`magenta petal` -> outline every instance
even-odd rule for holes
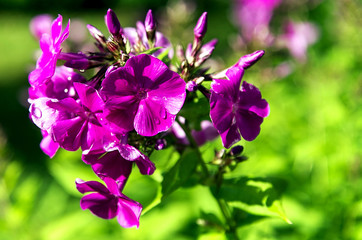
[[[115,133],[123,134],[128,132],[134,129],[133,118],[132,114],[129,113],[131,112],[123,109],[111,109],[105,108],[104,111],[104,116],[107,121],[103,121],[102,124],[108,126],[111,131]],[[133,107],[135,108],[138,106],[136,105]]]
[[[77,190],[81,193],[92,192],[98,192],[104,194],[105,194],[109,193],[108,189],[102,184],[100,182],[94,181],[83,181],[83,180],[78,178],[76,181],[75,180]]]
[[[241,111],[236,114],[236,123],[242,136],[245,140],[250,141],[254,140],[258,135],[260,132],[260,126],[263,121],[263,118],[259,116],[252,112],[245,111]]]
[[[139,220],[142,210],[142,205],[139,203],[130,199],[126,198],[120,198],[118,202],[118,212],[117,219],[119,223],[122,227],[128,228],[133,227],[139,227]]]
[[[83,159],[87,164],[91,164],[94,172],[102,179],[109,177],[121,183],[125,182],[128,178],[131,172],[132,168],[132,162],[128,161],[124,159],[119,155],[118,151],[112,151],[105,154],[91,154],[93,153],[83,155]]]
[[[165,64],[160,60],[150,55],[145,54],[141,54],[137,56],[129,59],[124,67],[131,67],[134,71],[134,77],[137,81],[137,85],[142,88],[152,89],[153,86],[155,86],[155,82],[157,82],[159,78],[162,78],[162,75],[166,73],[167,74],[169,70],[166,64]]]
[[[168,130],[171,126],[175,119],[175,115],[169,114],[164,107],[159,104],[149,100],[141,100],[137,113],[134,120],[134,127],[137,133],[143,136],[154,136],[160,132]]]
[[[239,103],[242,107],[243,108],[253,112],[259,116],[264,118],[268,116],[269,114],[269,106],[266,100],[262,99],[261,93],[260,93],[259,89],[252,85],[244,81],[242,85],[242,92],[239,93]]]
[[[172,114],[177,114],[183,106],[186,96],[186,84],[182,78],[176,73],[169,71],[169,73],[163,75],[163,77],[158,79],[157,81],[159,85],[154,89],[148,92],[149,98],[155,101],[158,101],[163,104],[167,111]]]
[[[227,130],[221,133],[220,134],[222,141],[223,144],[225,148],[229,148],[234,144],[241,140],[240,134],[238,128],[236,124],[232,124]]]
[[[127,144],[121,144],[117,146],[117,148],[121,156],[125,159],[129,161],[133,161],[144,155],[139,151],[139,150],[132,146]]]
[[[35,100],[33,100],[31,105],[29,109],[30,115],[34,124],[38,126],[40,129],[49,131],[50,129],[54,123],[61,119],[61,114],[53,108],[49,106],[48,102],[52,102],[52,99],[48,98],[39,98]]]
[[[83,210],[88,209],[95,215],[101,218],[105,219],[109,219],[113,218],[117,215],[118,209],[117,202],[117,198],[109,194],[110,195],[105,195],[97,193],[92,193],[90,194],[82,197],[80,201],[80,205]]]
[[[108,97],[113,95],[124,96],[134,95],[137,89],[135,85],[139,79],[135,79],[133,71],[134,70],[126,65],[125,67],[122,67],[110,72],[107,76],[102,83],[102,87],[103,87],[101,91],[102,96],[104,95],[107,99],[108,101]],[[130,60],[133,59],[132,57]]]
[[[232,124],[233,118],[233,102],[227,99],[226,99],[221,95],[214,93],[211,94],[210,103],[210,117],[212,121],[213,124],[220,134],[227,130],[230,126]]]
[[[212,91],[220,94],[224,94],[226,98],[230,98],[234,102],[235,102],[239,91],[241,82],[244,72],[245,71],[241,68],[237,67],[233,67],[229,69],[228,69],[226,73],[226,75],[228,79],[227,80],[221,79],[215,79],[212,83],[211,87]]]
[[[93,88],[84,84],[78,83],[74,83],[73,85],[76,90],[83,105],[87,107],[91,112],[99,112],[103,111],[104,105],[104,103],[97,91]]]
[[[47,132],[43,130],[42,131],[43,138],[40,144],[40,147],[44,153],[48,155],[50,158],[54,157],[54,156],[59,148],[59,144],[53,141],[53,140],[50,134]]]
[[[69,151],[75,151],[81,146],[82,142],[82,134],[87,131],[87,122],[86,122],[80,117],[76,117],[71,119],[59,121],[54,124],[52,130],[55,141],[59,143],[61,147]]]
[[[149,160],[150,159],[146,156],[142,156],[144,157],[141,157],[135,161],[141,173],[141,174],[146,175],[152,175],[154,172],[156,168],[153,162]]]

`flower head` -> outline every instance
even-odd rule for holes
[[[102,87],[101,94],[106,98],[106,103],[104,112],[106,120],[109,122],[110,129],[118,133],[125,133],[134,129],[139,134],[145,136],[153,136],[160,132],[165,131],[171,126],[175,119],[176,114],[178,113],[183,105],[186,96],[185,83],[178,74],[170,70],[163,62],[156,58],[146,54],[142,54],[131,58],[127,61],[125,66],[117,69],[108,74],[102,83]]]
[[[115,180],[108,178],[103,179],[106,184],[106,186],[96,181],[88,181],[86,182],[80,179],[76,179],[76,186],[78,191],[82,193],[93,192],[82,197],[80,201],[80,205],[83,210],[88,209],[95,215],[101,218],[106,219],[110,219],[116,217],[118,221],[121,226],[126,228],[135,227],[139,228],[139,219],[142,209],[142,205],[139,203],[129,198],[121,192]]]
[[[240,135],[246,140],[250,141],[256,138],[260,131],[260,127],[264,117],[268,116],[269,112],[269,105],[261,96],[260,91],[254,86],[244,81],[240,90],[241,81],[244,71],[242,68],[236,67],[232,67],[226,73],[227,79],[215,79],[212,84],[210,103],[210,117],[215,127],[221,136],[224,147],[229,148],[235,143],[240,140]]]

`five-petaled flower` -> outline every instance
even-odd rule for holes
[[[118,221],[121,226],[126,228],[133,227],[139,227],[139,219],[142,209],[142,205],[124,195],[115,180],[111,178],[105,178],[103,179],[106,184],[106,186],[96,181],[88,181],[86,182],[80,179],[76,179],[76,187],[79,192],[83,193],[94,192],[87,195],[83,196],[80,202],[80,205],[83,210],[88,209],[95,215],[101,218],[106,219],[110,219],[116,217]]]
[[[240,89],[241,80],[244,72],[243,68],[233,67],[226,72],[227,79],[215,79],[211,86],[210,109],[210,117],[215,127],[221,136],[224,147],[229,148],[241,139],[240,135],[246,140],[250,141],[256,138],[260,131],[260,126],[264,119],[269,113],[269,106],[266,100],[262,99],[260,91],[254,86],[244,81],[242,84],[242,88]]]
[[[178,74],[170,70],[161,60],[149,55],[142,54],[131,58],[127,61],[125,66],[117,69],[113,71],[106,77],[102,83],[101,95],[106,99],[106,103],[104,112],[105,118],[109,123],[110,129],[117,133],[125,133],[134,129],[139,134],[143,136],[153,136],[170,128],[175,119],[176,115],[180,110],[183,105],[186,96],[185,83]]]

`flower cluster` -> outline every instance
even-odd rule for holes
[[[207,132],[192,130],[192,135],[200,145],[220,134],[224,147],[229,148],[242,138],[249,141],[256,138],[260,131],[260,126],[263,120],[269,113],[269,107],[256,87],[242,80],[243,72],[263,56],[264,51],[258,51],[242,57],[236,64],[220,72],[211,74],[202,65],[211,55],[217,42],[216,38],[203,45],[203,39],[207,29],[207,12],[203,13],[194,29],[194,40],[184,49],[178,45],[175,57],[171,44],[165,36],[156,30],[156,22],[150,9],[144,22],[137,22],[137,28],[123,28],[114,12],[110,8],[105,17],[105,22],[109,32],[109,38],[92,25],[86,25],[95,42],[96,48],[88,52],[63,52],[61,46],[69,34],[69,22],[64,28],[61,14],[54,20],[49,28],[38,27],[37,36],[41,33],[40,46],[42,53],[38,59],[35,68],[29,75],[29,87],[30,118],[41,130],[43,137],[40,148],[52,158],[60,147],[69,151],[82,150],[82,159],[106,185],[93,181],[76,180],[76,186],[79,192],[91,194],[83,196],[80,203],[82,209],[88,209],[97,216],[106,219],[117,217],[121,227],[138,227],[142,205],[126,196],[122,192],[135,164],[143,175],[152,175],[156,167],[149,157],[153,150],[159,150],[166,147],[165,135],[174,133],[183,121],[176,120],[182,118],[179,114],[183,106],[202,96],[194,93],[200,91],[210,104],[210,120],[202,123]],[[212,81],[210,90],[202,84],[207,81]],[[189,144],[186,138],[185,144]]]

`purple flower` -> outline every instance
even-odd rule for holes
[[[126,228],[135,227],[139,228],[139,220],[142,209],[142,205],[139,203],[129,198],[120,191],[122,191],[114,180],[110,178],[104,178],[104,183],[105,181],[107,187],[100,183],[96,181],[88,181],[86,182],[80,179],[76,179],[76,187],[79,192],[83,193],[94,192],[89,194],[82,197],[80,201],[80,205],[83,210],[88,209],[95,215],[101,218],[106,219],[110,219],[116,217],[118,221],[121,226]]]
[[[38,15],[33,18],[32,19],[30,23],[30,30],[32,35],[38,39],[40,39],[44,33],[50,34],[52,25],[53,19],[50,15],[46,14],[40,14],[42,15]]]
[[[269,23],[272,17],[274,9],[280,4],[281,0],[235,0],[235,12],[237,24],[241,25],[243,35],[246,41],[250,41],[256,37],[261,40],[266,40],[269,36]]]
[[[302,22],[298,23],[292,22],[288,22],[285,27],[285,32],[280,38],[293,57],[302,62],[306,62],[306,54],[308,46],[316,41],[318,37],[318,32],[316,26],[308,22]]]
[[[106,120],[109,122],[109,126],[112,131],[122,134],[135,129],[137,133],[143,136],[153,136],[160,132],[165,131],[171,126],[175,119],[176,114],[178,113],[183,105],[186,96],[185,83],[178,74],[170,70],[161,60],[146,54],[142,54],[131,58],[127,61],[125,66],[117,69],[108,74],[102,83],[102,87],[101,94],[106,98],[106,103],[104,112]]]
[[[40,40],[40,45],[42,53],[38,60],[37,59],[36,69],[32,71],[29,75],[29,83],[33,86],[37,86],[49,80],[53,76],[55,69],[58,56],[61,51],[61,45],[64,40],[68,37],[69,33],[69,22],[62,33],[62,16],[59,14],[58,18],[53,21],[51,29],[51,34],[44,33]]]
[[[215,79],[211,86],[210,109],[210,117],[215,127],[221,136],[224,147],[229,148],[241,139],[240,135],[246,140],[251,141],[256,138],[260,131],[260,126],[264,119],[269,113],[269,106],[266,100],[262,99],[260,91],[254,86],[244,81],[240,90],[240,85],[244,71],[242,68],[232,67],[226,73],[227,79]]]

